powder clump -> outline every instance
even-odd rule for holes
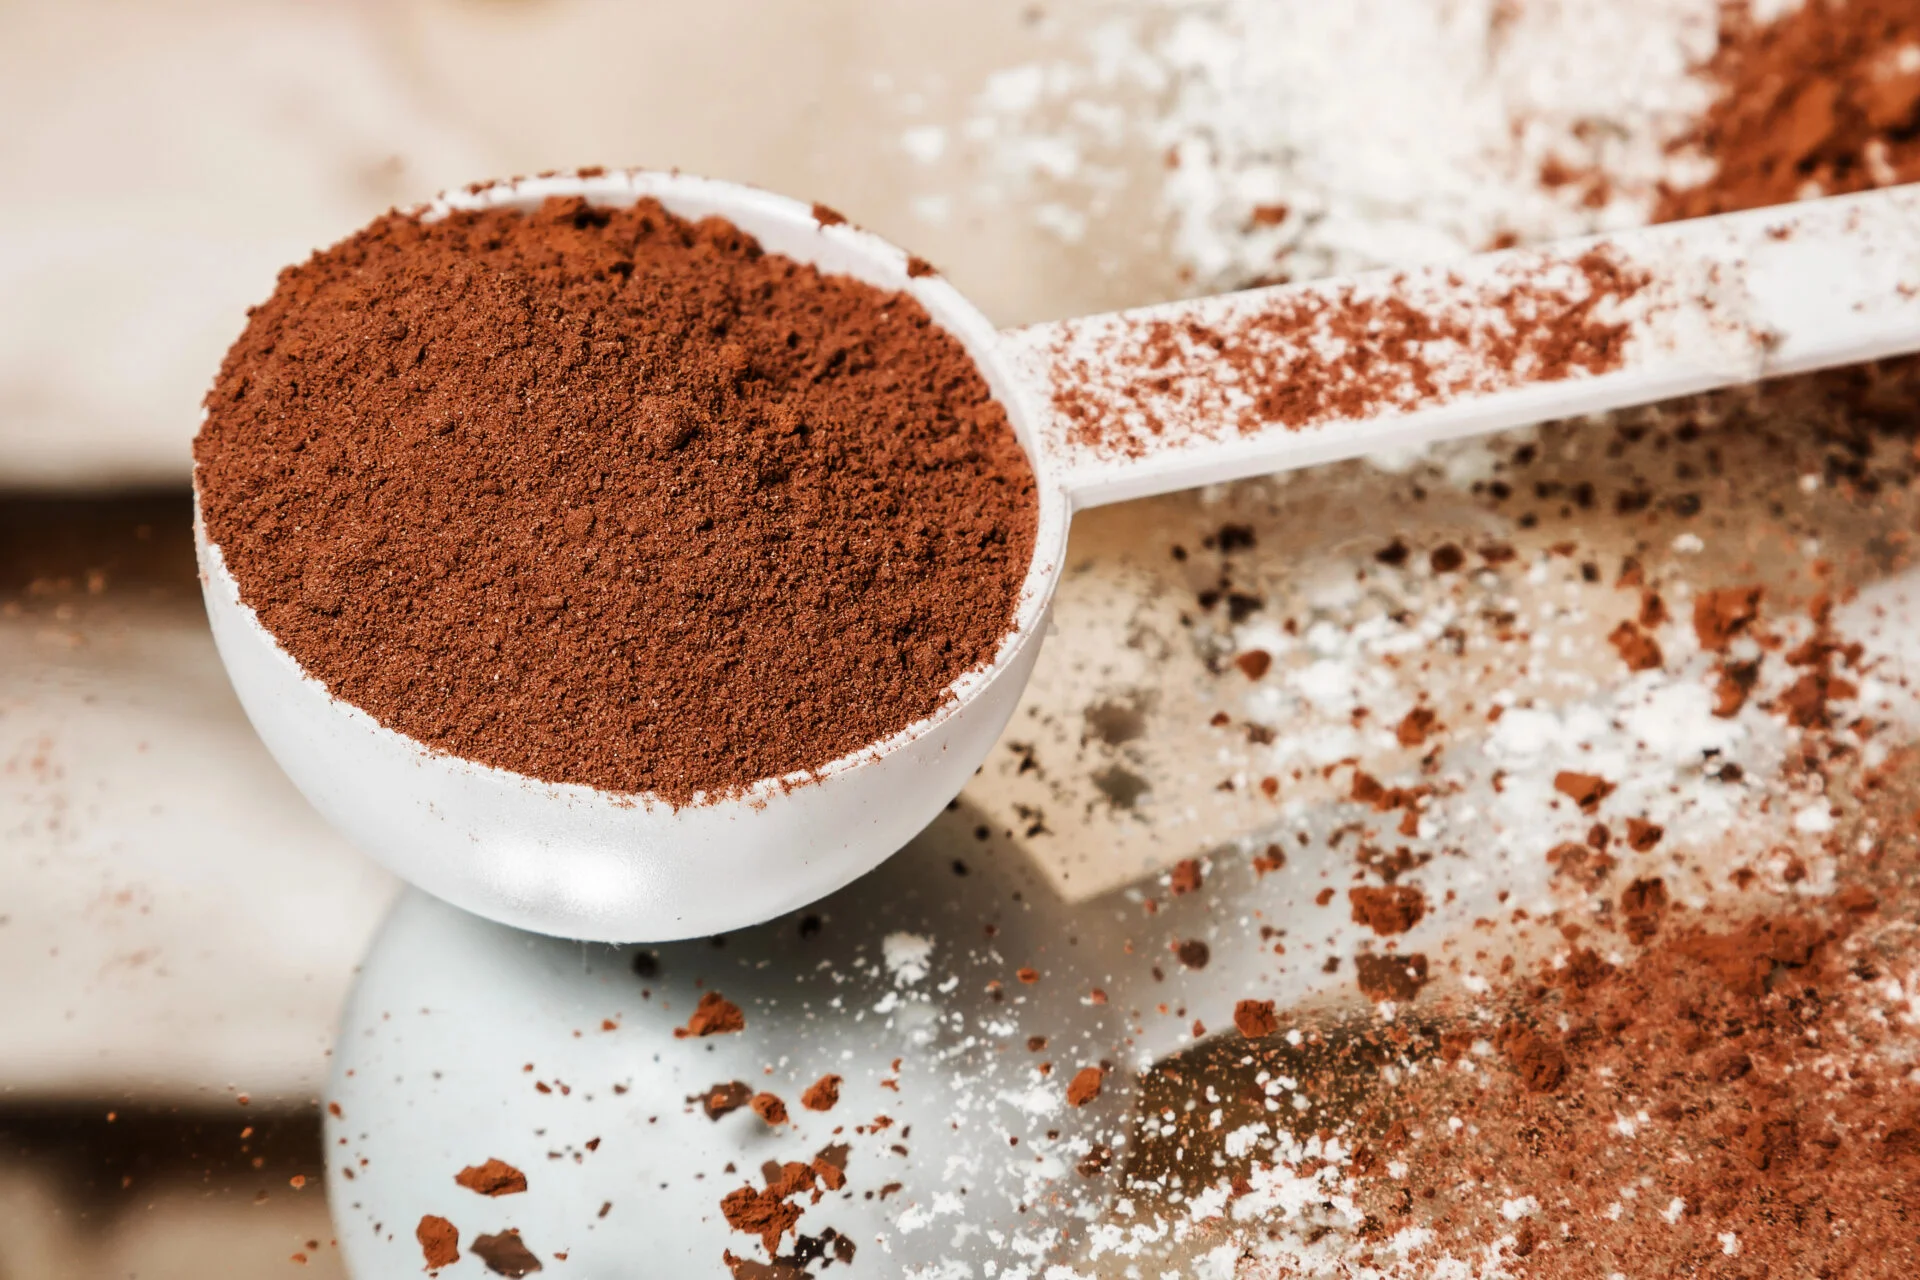
[[[458,1242],[459,1236],[457,1228],[449,1220],[436,1215],[428,1214],[422,1216],[416,1228],[416,1239],[421,1247],[426,1268],[430,1271],[453,1265],[459,1260]]]
[[[1355,887],[1348,891],[1353,922],[1365,925],[1378,935],[1387,936],[1405,933],[1417,925],[1426,912],[1427,904],[1425,896],[1419,889],[1401,884],[1382,887]]]
[[[809,1110],[820,1112],[830,1111],[838,1103],[842,1076],[830,1073],[823,1076],[807,1088],[801,1095],[801,1105]]]
[[[709,991],[703,994],[687,1024],[674,1030],[675,1038],[702,1038],[713,1035],[737,1033],[745,1029],[744,1015],[738,1006],[716,992]]]
[[[1807,0],[1768,21],[1739,5],[1726,5],[1717,50],[1701,71],[1721,92],[1686,141],[1716,166],[1707,182],[1663,190],[1655,214],[1658,221],[1694,217],[1784,203],[1813,195],[1837,195],[1920,179],[1920,67],[1912,53],[1920,44],[1920,11],[1908,0]]]
[[[684,221],[650,200],[619,210],[555,198],[535,211],[455,212],[437,221],[396,212],[285,273],[223,362],[195,448],[202,517],[245,601],[309,674],[386,725],[432,747],[535,777],[686,801],[826,764],[939,711],[955,678],[990,661],[1010,628],[1035,541],[1036,484],[1006,417],[964,349],[911,298],[777,256],[725,220]]]

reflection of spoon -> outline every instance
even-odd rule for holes
[[[904,844],[962,787],[1008,720],[1038,653],[1073,508],[1688,393],[1776,374],[1920,350],[1920,192],[1906,188],[1608,236],[1611,260],[1646,278],[1616,306],[1625,328],[1615,364],[1586,377],[1549,362],[1454,384],[1463,390],[1301,420],[1265,406],[1290,399],[1232,381],[1248,367],[1217,340],[1305,308],[1400,305],[1522,332],[1553,321],[1554,302],[1519,315],[1494,304],[1516,281],[1553,280],[1568,314],[1580,306],[1577,266],[1592,242],[1477,257],[1443,269],[1254,291],[1000,335],[946,282],[917,271],[902,251],[794,201],[748,188],[680,175],[637,172],[526,180],[444,197],[439,209],[531,205],[552,194],[617,204],[652,195],[683,217],[726,216],[774,251],[912,294],[966,346],[1006,409],[1042,485],[1038,537],[1012,629],[989,667],[961,676],[941,712],[802,778],[762,781],[745,795],[675,808],[652,798],[544,782],[429,751],[330,695],[288,656],[244,605],[219,553],[199,531],[200,560],[215,639],[244,706],[277,760],[322,813],[405,878],[453,903],[515,926],[588,939],[664,939],[703,935],[774,917],[843,886]],[[1094,422],[1054,411],[1063,398],[1093,407]]]
[[[848,1144],[846,1189],[804,1206],[796,1235],[843,1234],[859,1251],[853,1276],[914,1274],[914,1267],[967,1262],[978,1277],[983,1262],[1066,1261],[1087,1244],[1087,1224],[1121,1196],[1140,1069],[1194,1043],[1194,1020],[1236,1042],[1231,1016],[1239,998],[1268,998],[1289,1009],[1323,988],[1352,986],[1350,966],[1325,974],[1323,956],[1354,953],[1362,935],[1342,907],[1321,913],[1309,905],[1326,872],[1344,880],[1352,856],[1321,837],[1298,844],[1286,870],[1262,874],[1243,856],[1216,859],[1202,888],[1144,912],[1133,889],[1071,907],[1058,899],[1016,849],[976,842],[966,812],[937,823],[885,867],[803,913],[724,937],[652,947],[638,976],[634,950],[540,938],[480,921],[415,893],[401,901],[365,960],[340,1028],[328,1098],[329,1195],[347,1264],[361,1278],[419,1274],[422,1254],[412,1235],[422,1214],[448,1218],[466,1240],[514,1227],[538,1257],[565,1252],[564,1275],[625,1279],[644,1258],[656,1275],[722,1274],[722,1252],[767,1261],[755,1237],[729,1229],[719,1202],[740,1186],[764,1187],[764,1162],[807,1161],[828,1144]],[[734,1080],[781,1097],[792,1123],[771,1127],[745,1107],[714,1121],[691,1098]],[[454,1185],[455,1173],[495,1157],[526,1172],[528,1192],[489,1200]],[[1433,867],[1429,890],[1459,889],[1438,927],[1496,909],[1495,887]],[[674,1037],[708,991],[742,1008],[745,1030],[701,1039]],[[1102,1060],[1113,1064],[1097,1100],[1077,1109],[1064,1103],[1068,1080]],[[829,1071],[842,1077],[839,1103],[823,1114],[800,1106],[803,1089]],[[1252,913],[1293,927],[1286,957],[1246,919]],[[1205,941],[1209,956],[1196,968],[1168,949],[1173,938]],[[1105,1169],[1078,1170],[1098,1144],[1115,1151]],[[1284,1092],[1275,1128],[1302,1123]],[[1313,824],[1331,829],[1350,816],[1334,805]],[[1191,1191],[1221,1175],[1204,1168]]]

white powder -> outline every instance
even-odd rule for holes
[[[933,939],[905,932],[887,934],[882,941],[883,961],[896,986],[909,986],[924,980],[928,974],[933,945]]]
[[[1168,157],[1158,195],[1173,251],[1205,292],[1281,275],[1295,278],[1430,261],[1483,249],[1504,235],[1532,242],[1643,222],[1658,179],[1677,173],[1668,146],[1706,103],[1709,90],[1688,72],[1712,52],[1717,28],[1717,0],[1620,0],[1604,5],[1562,0],[1215,0],[1125,0],[1081,38],[1078,56],[1053,64],[1006,68],[985,81],[966,135],[986,148],[1000,194],[1022,194],[1024,181],[1079,177],[1083,208],[1101,209],[1118,176],[1082,157],[1116,152]],[[1033,216],[1067,240],[1080,239],[1088,225],[1050,204]],[[1543,181],[1550,165],[1574,176],[1571,181]]]
[[[1539,1206],[1536,1198],[1530,1195],[1503,1201],[1499,1209],[1501,1216],[1508,1221],[1516,1221],[1538,1211]]]

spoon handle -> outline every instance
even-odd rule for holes
[[[1426,268],[1271,287],[1005,331],[1000,339],[1031,404],[1047,407],[1040,429],[1043,465],[1080,508],[1561,418],[1622,408],[1757,380],[1920,350],[1920,184],[1474,256]]]

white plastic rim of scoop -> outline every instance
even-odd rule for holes
[[[1565,417],[1614,409],[1786,373],[1920,350],[1920,190],[1912,187],[1652,228],[1538,249],[1488,254],[1437,268],[1258,290],[1000,333],[942,277],[911,273],[905,252],[857,226],[817,219],[812,205],[744,186],[675,173],[624,171],[521,179],[444,195],[426,214],[499,206],[529,208],[554,195],[619,206],[650,196],[679,216],[728,218],[772,251],[912,295],[967,349],[1005,409],[1040,483],[1037,541],[1011,629],[989,667],[962,675],[939,713],[806,775],[763,781],[740,795],[685,804],[533,779],[425,747],[332,695],[292,659],[245,604],[196,511],[196,547],[214,638],[242,705],[277,762],[323,816],[405,880],[464,909],[519,928],[591,941],[661,941],[719,933],[772,918],[829,894],[900,849],[961,790],[1009,721],[1039,652],[1075,508]],[[1489,282],[1559,271],[1601,240],[1650,279],[1619,317],[1629,326],[1624,360],[1606,373],[1508,385],[1366,419],[1253,429],[1200,420],[1117,449],[1077,437],[1052,413],[1054,370],[1065,356],[1147,384],[1164,417],[1189,389],[1217,391],[1229,372],[1193,348],[1172,363],[1141,363],[1126,339],[1169,321],[1222,328],[1302,295],[1350,290],[1409,298],[1425,308],[1483,306]]]

